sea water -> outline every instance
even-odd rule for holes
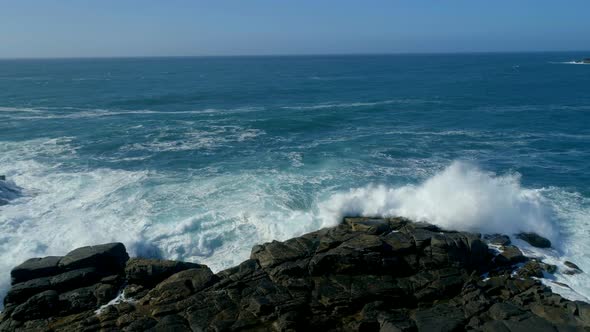
[[[0,60],[0,175],[6,175],[6,181],[0,181],[0,198],[7,204],[0,207],[0,295],[9,287],[9,269],[30,257],[61,255],[77,247],[114,241],[123,241],[132,255],[193,261],[209,265],[216,272],[247,259],[253,244],[284,239],[338,223],[343,215],[400,216],[429,221],[445,228],[487,233],[533,231],[551,239],[554,249],[538,250],[516,241],[527,253],[561,266],[566,259],[579,265],[585,274],[549,276],[574,288],[555,288],[571,298],[590,299],[590,99],[590,66],[568,65],[586,54],[535,53],[527,54],[159,58]]]

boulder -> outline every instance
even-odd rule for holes
[[[56,274],[60,271],[58,265],[59,262],[62,257],[60,256],[49,256],[42,258],[33,258],[29,259],[23,263],[14,268],[11,272],[12,284],[20,283],[31,279],[44,277],[49,276]]]
[[[520,233],[516,236],[520,239],[526,242],[535,247],[542,248],[551,248],[551,241],[535,233]]]
[[[71,251],[60,260],[58,266],[63,269],[77,269],[89,267],[94,267],[103,271],[116,271],[123,270],[129,257],[123,244],[121,243],[110,243],[101,245],[83,247]]]

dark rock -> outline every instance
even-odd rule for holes
[[[0,181],[6,181],[6,176],[4,175],[0,175]]]
[[[147,331],[154,332],[181,332],[185,331],[188,332],[192,332],[191,328],[189,327],[188,323],[182,316],[178,315],[171,315],[160,318],[157,324]]]
[[[527,332],[531,331],[540,332],[544,332],[557,331],[553,324],[541,318],[534,315],[529,315],[525,318],[520,320],[511,320],[503,321],[504,325],[508,328],[509,331],[520,332]]]
[[[551,241],[535,233],[521,233],[517,235],[518,238],[523,240],[535,247],[542,248],[551,248]]]
[[[506,302],[502,303],[496,303],[491,306],[488,313],[492,319],[497,320],[505,320],[515,316],[521,315],[525,312],[523,309],[513,304]]]
[[[101,279],[101,275],[97,268],[93,267],[88,267],[75,270],[68,271],[54,276],[50,278],[50,281],[52,288],[61,291],[69,290],[90,285],[95,283]]]
[[[117,271],[123,269],[129,257],[123,244],[121,243],[111,243],[102,245],[82,247],[70,252],[60,260],[58,266],[64,269],[78,269],[88,267],[93,267],[105,271]]]
[[[211,284],[215,279],[213,274],[209,268],[205,266],[200,266],[202,267],[185,270],[177,273],[171,276],[156,286],[147,296],[151,298],[158,298],[158,300],[154,300],[152,304],[165,304],[185,298],[197,291]]]
[[[511,244],[511,241],[509,236],[501,234],[489,234],[484,237],[484,238],[488,243],[493,245],[500,246],[506,246]]]
[[[64,312],[69,313],[76,313],[81,312],[85,310],[91,310],[96,309],[98,303],[96,298],[94,294],[96,290],[96,286],[91,286],[89,287],[80,288],[63,293],[59,295],[59,299],[62,304],[64,308]]]
[[[344,218],[344,222],[350,226],[353,232],[362,232],[367,234],[376,235],[382,234],[390,231],[391,229],[390,225],[388,220],[380,218],[373,219],[369,218],[364,218]]]
[[[183,262],[168,260],[147,259],[141,258],[132,258],[127,263],[125,269],[126,279],[128,283],[152,287],[175,273],[192,268],[199,268],[204,266],[195,263]]]
[[[392,232],[382,237],[383,242],[387,245],[390,250],[396,253],[404,254],[407,253],[414,252],[416,249],[415,243],[412,237],[411,237],[406,234],[399,232]]]
[[[128,326],[123,329],[123,331],[128,332],[142,332],[147,331],[152,328],[158,323],[155,319],[148,317],[141,317],[136,320],[132,321]]]
[[[53,275],[59,272],[58,263],[62,257],[58,256],[50,256],[42,258],[32,258],[28,260],[14,268],[11,272],[12,284],[20,283],[31,279],[44,277]]]
[[[527,259],[517,247],[513,246],[506,246],[500,254],[495,257],[495,262],[500,265],[511,265],[519,263],[525,262]]]
[[[571,269],[569,270],[564,271],[565,274],[576,274],[583,273],[583,271],[575,264],[569,261],[565,261],[564,264],[566,266]]]
[[[550,273],[552,274],[556,272],[557,266],[544,263],[535,259],[532,259],[527,262],[517,271],[517,275],[523,278],[527,278],[534,277],[541,278],[544,276],[544,272]]]
[[[9,291],[4,299],[4,305],[15,304],[19,304],[27,300],[31,296],[51,288],[50,278],[36,278],[38,279],[33,279],[13,285]]]
[[[31,297],[25,302],[15,308],[11,315],[12,318],[18,321],[32,320],[39,318],[49,317],[54,314],[59,310],[59,296],[57,292],[52,290],[47,290]]]
[[[94,295],[97,301],[97,305],[102,305],[106,304],[111,300],[117,296],[117,293],[119,289],[115,286],[111,284],[98,284],[94,289]]]
[[[428,309],[418,310],[412,317],[419,331],[456,331],[461,330],[465,322],[465,318],[463,313],[460,309],[444,304],[440,304]]]

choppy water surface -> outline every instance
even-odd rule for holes
[[[345,214],[398,215],[427,220],[448,228],[485,232],[537,231],[553,240],[556,250],[533,252],[559,265],[568,258],[590,273],[590,66],[566,65],[584,54],[531,54],[278,57],[27,60],[0,61],[0,174],[6,174],[8,181],[0,183],[0,198],[9,204],[0,207],[0,289],[7,290],[10,268],[29,257],[64,253],[78,246],[122,240],[133,254],[199,261],[219,270],[236,264],[248,257],[251,245],[274,239],[281,240],[336,223]],[[572,276],[556,275],[576,290],[569,297],[590,298],[588,274]]]

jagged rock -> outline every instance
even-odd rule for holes
[[[503,252],[494,257],[479,234],[449,231],[424,223],[414,223],[402,218],[346,218],[342,224],[283,242],[274,241],[254,247],[250,259],[214,275],[205,265],[150,259],[128,259],[124,247],[114,244],[76,249],[61,259],[31,260],[15,269],[16,280],[5,300],[6,306],[0,317],[0,331],[28,330],[67,331],[301,331],[456,331],[467,330],[490,331],[576,331],[590,328],[590,304],[567,301],[533,278],[556,268],[535,259],[529,259],[503,239]],[[125,284],[124,295],[134,297],[96,310],[116,296]]]
[[[123,269],[129,257],[123,244],[121,243],[110,243],[101,245],[93,246],[81,247],[70,252],[60,260],[58,266],[64,269],[76,269],[88,267],[93,267],[98,268],[104,271],[117,271]]]
[[[535,233],[521,233],[517,235],[518,238],[526,242],[535,247],[542,248],[551,248],[551,241]]]

